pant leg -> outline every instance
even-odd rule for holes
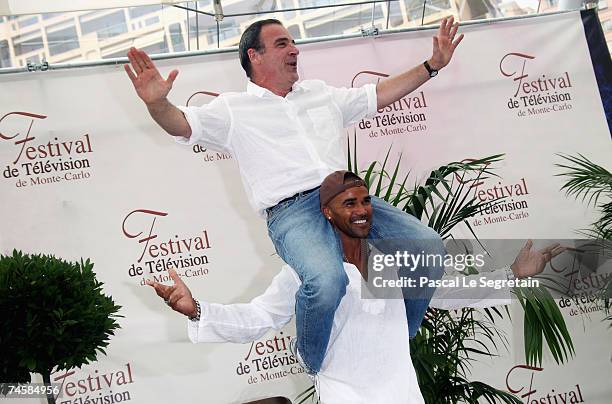
[[[406,213],[377,197],[372,197],[373,212],[372,227],[369,238],[374,245],[382,252],[386,254],[393,254],[407,252],[414,255],[438,254],[443,257],[446,251],[439,235],[432,229],[428,227],[410,214]],[[419,329],[435,289],[428,287],[407,287],[402,290],[405,304],[410,338],[414,337]],[[415,279],[417,286],[421,277],[426,277],[430,279],[438,279],[442,277],[444,268],[442,262],[436,262],[428,265],[419,266],[414,272],[406,268],[400,268],[399,275],[405,277]]]
[[[297,345],[299,353],[307,368],[308,374],[315,374],[319,371],[327,349],[335,311],[345,293],[348,280],[343,264],[341,243],[332,226],[326,221],[319,208],[319,192],[316,190],[307,195],[274,208],[268,219],[268,231],[278,253],[284,261],[296,271],[303,283],[296,294],[296,313]]]

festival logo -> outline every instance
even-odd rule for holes
[[[247,379],[247,384],[257,384],[280,379],[295,375],[302,374],[305,372],[302,366],[298,362],[296,358],[289,350],[289,344],[291,336],[286,335],[282,332],[269,339],[252,342],[244,359],[239,362],[236,368],[236,374]]]
[[[9,160],[1,163],[6,164],[3,170],[3,180],[13,181],[16,187],[21,188],[32,187],[49,184],[86,180],[91,177],[91,163],[90,159],[93,152],[92,140],[88,132],[78,136],[53,135],[49,138],[37,134],[43,131],[52,133],[55,131],[45,128],[45,119],[49,116],[29,112],[15,111],[6,114],[0,118],[0,142],[12,149],[12,156]]]
[[[605,290],[612,276],[612,243],[605,240],[586,239],[582,240],[576,239],[571,245],[566,241],[565,243],[569,248],[564,257],[551,261],[550,266],[544,273],[550,279],[554,279],[554,288],[552,288],[555,293],[556,301],[561,311],[570,316],[584,316],[584,318],[591,318],[590,314],[597,313],[605,316],[606,310],[604,302]],[[591,320],[599,321],[595,316]]]
[[[127,271],[130,278],[140,278],[140,285],[145,285],[147,279],[159,282],[165,282],[169,280],[168,268],[174,268],[180,276],[189,278],[208,275],[211,262],[209,255],[212,249],[209,233],[204,227],[198,234],[181,235],[167,228],[168,220],[158,225],[158,221],[162,221],[169,216],[168,212],[145,209],[137,209],[128,213],[124,218],[122,224],[122,232],[125,238],[138,242],[138,251],[137,258],[129,267]]]
[[[130,390],[134,382],[134,376],[133,365],[128,362],[124,366],[115,369],[102,371],[94,368],[87,371],[73,369],[58,371],[51,374],[51,382],[60,384],[60,393],[56,402],[59,404],[111,404],[129,401],[133,398]]]
[[[565,71],[555,72],[546,72],[538,71],[536,57],[525,53],[511,52],[501,58],[499,66],[500,73],[513,81],[513,93],[507,103],[507,108],[512,111],[516,111],[517,117],[530,117],[571,110],[572,106],[572,82],[569,72]]]
[[[196,144],[191,147],[194,154],[195,154],[206,163],[214,162],[218,161],[231,160],[232,156],[228,153],[218,152],[209,150],[200,145]],[[198,91],[190,96],[187,101],[185,105],[188,106],[195,104],[202,105],[219,95],[218,93],[206,91]]]
[[[473,184],[473,190],[475,199],[479,202],[490,202],[485,208],[481,209],[471,221],[473,226],[482,226],[513,221],[529,219],[529,208],[528,201],[530,193],[527,180],[525,177],[517,179],[513,180],[496,181],[492,183],[488,181],[483,181],[477,184]]]
[[[601,297],[601,293],[594,293],[592,290],[597,287],[599,292],[607,285],[607,283],[612,276],[610,273],[590,273],[582,275],[577,273],[572,276],[567,274],[571,278],[567,280],[573,285],[575,289],[572,294],[558,299],[557,303],[561,311],[572,317],[579,316],[587,316],[593,313],[598,313],[605,314],[606,310],[603,299]],[[579,290],[584,287],[587,290]]]
[[[544,372],[544,368],[525,365],[516,365],[510,369],[506,376],[506,386],[507,390],[521,398],[525,404],[550,404],[557,403],[572,404],[584,402],[583,391],[579,383],[574,385],[560,386],[545,391],[537,388],[537,379]]]
[[[428,106],[426,96],[423,90],[417,93],[412,93],[389,105],[383,108],[378,110],[376,115],[372,118],[363,118],[356,126],[357,130],[371,138],[380,138],[407,135],[415,135],[426,134],[427,126],[427,110]],[[380,79],[388,77],[389,74],[373,71],[361,71],[354,76],[351,83],[351,87],[359,86],[369,82],[373,82],[377,83]]]
[[[470,221],[470,224],[475,227],[526,219],[529,218],[529,208],[528,201],[531,195],[526,177],[510,180],[500,180],[496,178],[482,178],[480,174],[475,178],[465,178],[455,173],[455,180],[468,185],[475,201],[478,203],[486,203],[485,207],[481,209],[476,214]],[[475,161],[475,159],[463,159],[462,163]]]

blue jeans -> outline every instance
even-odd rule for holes
[[[333,228],[320,211],[319,189],[307,194],[282,202],[268,210],[268,232],[277,252],[284,261],[294,269],[302,281],[302,285],[296,294],[296,312],[297,348],[309,374],[316,374],[320,369],[328,344],[335,311],[345,293],[348,279],[343,266],[343,254],[340,240]],[[372,197],[373,212],[372,227],[368,238],[383,253],[390,254],[400,250],[416,254],[422,252],[444,254],[444,247],[438,234],[415,218],[378,198]],[[431,298],[432,291],[414,298],[409,296],[410,289],[403,290],[410,338],[416,335]],[[427,271],[434,272],[430,277],[440,278],[443,268],[426,268]],[[414,273],[405,275],[414,277]],[[395,240],[389,243],[384,240]]]

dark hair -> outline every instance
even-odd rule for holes
[[[363,179],[352,171],[347,171],[344,175],[343,183],[345,184],[357,181],[360,181],[365,183]]]
[[[246,73],[247,77],[251,78],[252,71],[251,64],[248,53],[248,49],[253,49],[259,52],[264,49],[264,47],[260,40],[260,34],[263,26],[273,24],[283,25],[278,19],[266,19],[257,21],[248,26],[242,35],[239,44],[239,58],[242,66]]]

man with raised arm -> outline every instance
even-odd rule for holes
[[[328,404],[423,403],[410,355],[408,327],[406,327],[406,312],[401,290],[391,290],[386,299],[372,298],[363,284],[368,275],[365,243],[373,224],[378,219],[372,205],[372,199],[363,181],[353,173],[338,171],[328,176],[321,186],[320,215],[325,218],[339,235],[344,257],[343,269],[349,280],[346,293],[335,312],[329,345],[320,370],[316,376],[315,386],[322,402]],[[169,271],[175,285],[170,286],[148,281],[160,297],[174,310],[188,316],[188,335],[192,342],[224,342],[247,343],[257,340],[270,330],[280,330],[294,315],[296,296],[301,284],[298,273],[286,264],[264,293],[245,304],[216,304],[194,299],[189,289],[174,270]],[[445,301],[445,289],[437,289],[431,304],[444,309],[467,307],[487,307],[510,302],[509,288],[505,288],[475,297],[476,292],[464,288],[462,299],[455,290],[451,303]],[[529,241],[519,253],[511,267],[513,275],[519,278],[532,276],[541,272],[548,261],[564,250],[556,244],[535,252]],[[503,269],[491,273],[486,279],[500,280],[508,277]]]
[[[239,59],[249,79],[245,93],[224,93],[207,105],[200,107],[176,107],[168,101],[167,96],[178,74],[175,69],[164,80],[149,57],[142,51],[132,48],[128,54],[131,65],[124,66],[139,96],[145,103],[153,119],[180,143],[189,144],[199,143],[207,148],[231,154],[238,162],[245,190],[253,208],[267,219],[269,235],[278,253],[297,273],[301,283],[296,296],[297,350],[306,371],[312,375],[319,371],[327,348],[335,311],[346,291],[349,280],[342,264],[342,247],[333,228],[319,213],[319,185],[327,175],[346,166],[342,142],[342,129],[402,98],[429,80],[448,64],[463,35],[457,35],[458,24],[451,18],[442,20],[438,33],[433,38],[432,56],[424,62],[396,76],[358,88],[334,88],[317,79],[298,82],[298,50],[291,35],[278,20],[256,21],[244,31],[239,44]],[[413,217],[393,207],[380,199],[372,197],[372,205],[378,221],[371,226],[370,238],[380,240],[405,240],[399,244],[388,244],[398,251],[442,253],[443,246],[438,235]],[[407,317],[411,336],[416,334],[431,296],[411,297],[405,293]],[[442,267],[421,267],[421,273],[428,272],[433,279],[441,276]],[[371,224],[359,222],[362,227]]]

